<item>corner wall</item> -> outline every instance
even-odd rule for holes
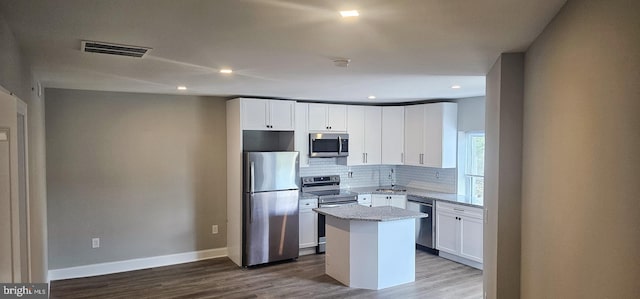
[[[50,269],[56,269],[219,248],[226,247],[226,150],[225,99],[209,97],[47,89],[46,117],[47,173],[49,239],[49,257]],[[92,238],[100,238],[100,247],[92,249]],[[211,234],[213,224],[219,225],[218,234]]]
[[[31,71],[29,63],[23,54],[16,38],[2,15],[0,13],[0,86],[17,96],[27,104],[28,136],[29,190],[30,202],[29,206],[31,235],[30,242],[31,260],[30,264],[31,272],[31,282],[47,282],[48,265],[47,256],[47,233],[45,160],[44,123],[44,99],[37,94],[36,84]],[[3,234],[0,238],[0,242],[7,242]]]
[[[526,52],[523,149],[523,177],[521,298],[637,298],[640,293],[640,186],[640,0],[594,0],[574,1],[570,0]]]

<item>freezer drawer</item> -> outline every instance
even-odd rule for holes
[[[249,266],[290,259],[297,258],[299,251],[299,223],[298,190],[290,190],[288,191],[262,192],[258,193],[246,193],[244,203],[244,231],[243,266]]]

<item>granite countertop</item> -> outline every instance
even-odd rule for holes
[[[326,208],[314,208],[313,210],[320,214],[346,220],[373,221],[390,221],[428,217],[427,214],[407,210],[389,206],[377,207],[368,207],[360,205],[350,205],[345,206]]]
[[[300,192],[299,195],[299,200],[310,199],[317,199],[318,197],[318,196],[313,194],[302,192]]]
[[[385,194],[394,195],[392,194],[409,195],[447,202],[474,207],[483,207],[483,201],[468,196],[455,194],[456,193],[446,193],[416,188],[401,186],[395,186],[394,189],[399,190],[406,190],[404,191],[376,191],[376,189],[387,189],[392,187],[390,186],[383,186],[381,187],[364,187],[347,189],[350,191],[361,194]]]

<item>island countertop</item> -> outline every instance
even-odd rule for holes
[[[424,218],[429,216],[426,214],[389,206],[373,207],[369,207],[358,205],[349,205],[347,206],[325,208],[314,208],[313,210],[320,214],[327,216],[332,216],[341,219],[349,220],[372,221],[391,221],[407,219]]]

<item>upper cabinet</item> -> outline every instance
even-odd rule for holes
[[[456,168],[457,122],[457,103],[434,103],[432,104],[426,104],[414,105],[405,107],[405,151],[404,164],[409,165],[440,168]]]
[[[309,104],[305,103],[295,103],[295,124],[294,145],[294,150],[300,152],[299,159],[299,167],[309,167],[309,141],[308,118],[308,108]]]
[[[405,107],[401,106],[387,106],[382,108],[382,117],[381,140],[384,141],[381,145],[381,164],[400,165],[404,163],[404,130],[405,122],[404,117],[405,111]]]
[[[308,109],[308,131],[320,131],[327,132],[325,131],[346,132],[347,130],[347,110],[346,105],[310,103]]]
[[[293,131],[295,126],[295,101],[272,100],[260,99],[243,98],[241,99],[242,130],[262,130],[285,131]]]
[[[382,108],[375,106],[347,106],[347,130],[349,134],[349,155],[347,159],[347,165],[381,164],[381,128]]]

